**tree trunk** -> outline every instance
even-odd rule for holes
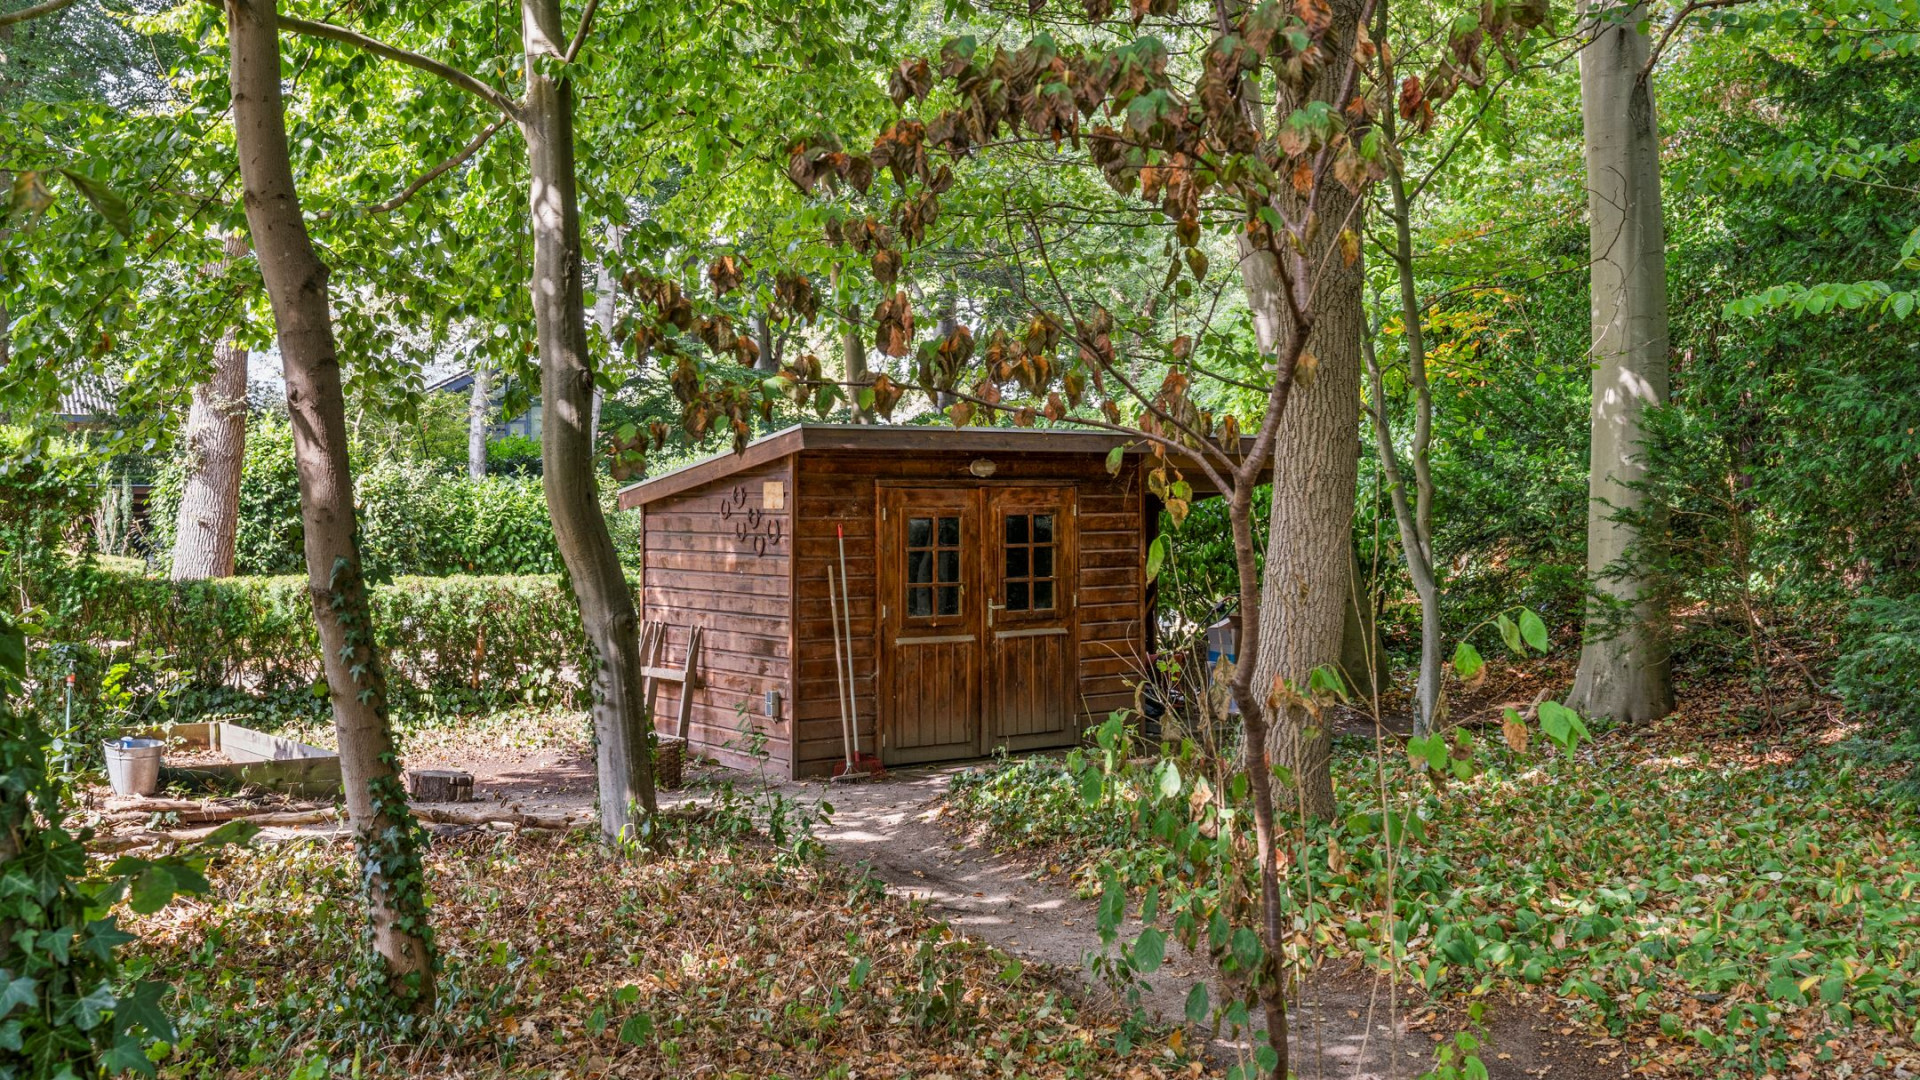
[[[488,437],[491,425],[491,385],[490,370],[484,361],[477,359],[473,368],[468,413],[468,473],[472,480],[483,480],[487,474],[487,455]]]
[[[227,6],[232,108],[249,231],[273,309],[293,430],[309,584],[337,736],[348,817],[353,829],[376,951],[384,964],[392,992],[417,1008],[429,1008],[434,997],[433,956],[418,846],[419,830],[406,805],[388,721],[382,661],[375,645],[359,556],[340,368],[331,326],[326,266],[317,257],[305,226],[290,163],[284,123],[276,8],[272,0],[230,0]]]
[[[1345,684],[1357,699],[1366,699],[1386,689],[1391,681],[1387,677],[1386,660],[1379,632],[1373,599],[1368,584],[1369,576],[1362,571],[1355,552],[1350,565],[1348,594],[1344,611],[1339,663]]]
[[[1596,593],[1589,603],[1579,668],[1567,704],[1587,715],[1632,723],[1665,715],[1673,705],[1669,661],[1658,611],[1640,569],[1632,565],[1639,530],[1617,519],[1618,511],[1640,508],[1645,497],[1633,486],[1646,475],[1641,449],[1643,409],[1666,401],[1668,390],[1668,322],[1658,132],[1649,78],[1641,78],[1648,56],[1644,5],[1598,0],[1587,7],[1591,40],[1579,53],[1590,215],[1592,379],[1587,571]]]
[[[1408,385],[1413,394],[1414,424],[1407,464],[1403,464],[1392,436],[1383,380],[1371,333],[1366,339],[1364,356],[1369,370],[1377,455],[1388,482],[1390,498],[1410,579],[1419,601],[1421,613],[1421,644],[1417,675],[1413,731],[1416,736],[1429,734],[1440,717],[1444,674],[1440,590],[1433,556],[1431,515],[1433,485],[1430,467],[1433,405],[1424,349],[1423,305],[1419,301],[1413,261],[1410,201],[1403,174],[1392,165],[1387,178],[1390,196],[1389,216],[1394,226],[1393,260],[1399,289],[1400,313],[1404,331]],[[1390,142],[1395,136],[1395,116],[1389,111],[1381,121]]]
[[[610,537],[600,503],[590,433],[593,385],[584,315],[581,245],[573,138],[573,96],[570,82],[548,76],[565,50],[558,0],[521,0],[527,82],[522,126],[529,152],[534,263],[531,286],[541,364],[543,480],[558,549],[567,568],[594,659],[592,686],[602,833],[610,843],[631,832],[638,815],[655,811],[651,764],[651,718],[646,715],[638,650],[638,619],[632,594]]]
[[[185,438],[186,476],[177,518],[171,568],[171,580],[186,581],[233,576],[235,568],[239,494],[247,424],[247,350],[238,343],[241,328],[235,326],[214,350],[214,369],[211,379],[194,387]],[[246,236],[236,231],[225,239],[226,260],[215,272],[247,254]]]
[[[751,325],[758,353],[752,369],[758,373],[771,375],[779,370],[779,358],[775,348],[770,319],[765,311],[758,311],[751,316]]]
[[[1342,229],[1361,229],[1360,208],[1345,187],[1330,181],[1320,186],[1316,208],[1319,220],[1305,263],[1319,272],[1313,283],[1313,329],[1304,354],[1318,358],[1310,376],[1298,379],[1275,441],[1271,515],[1262,589],[1262,623],[1254,672],[1255,693],[1265,695],[1279,678],[1305,694],[1313,669],[1340,662],[1352,558],[1351,525],[1357,488],[1359,384],[1362,340],[1367,330],[1360,263],[1347,264],[1336,247]],[[1269,756],[1292,772],[1293,793],[1278,793],[1282,802],[1313,818],[1331,817],[1335,810],[1330,770],[1331,730],[1300,707],[1281,705],[1270,727]],[[1271,253],[1251,249],[1243,239],[1240,266],[1260,350],[1269,357],[1284,352],[1292,327],[1282,289],[1287,287]],[[1352,42],[1360,10],[1357,0],[1336,0],[1327,41]],[[1338,93],[1345,60],[1325,65],[1309,94],[1324,101]],[[1296,104],[1284,100],[1274,107],[1277,116],[1288,116]],[[1299,198],[1284,185],[1279,200]]]
[[[608,349],[609,361],[613,359],[619,346],[615,341],[618,285],[612,264],[603,260],[596,268],[596,288],[595,319]],[[593,389],[589,430],[589,446],[598,452],[598,433],[605,394],[597,382]],[[623,242],[626,227],[615,225],[610,227],[609,242],[611,249],[617,254]]]

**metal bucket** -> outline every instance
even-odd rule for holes
[[[104,743],[103,748],[110,786],[116,795],[150,795],[159,788],[159,775],[165,744],[161,739],[125,737],[117,740]]]

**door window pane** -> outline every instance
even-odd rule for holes
[[[1013,611],[1025,611],[1030,609],[1028,582],[1024,581],[1009,581],[1007,585],[1007,596],[1006,609]]]
[[[905,532],[904,610],[907,618],[934,618],[961,614],[961,546],[962,529],[960,516],[907,517]]]
[[[1009,611],[1051,611],[1055,605],[1055,515],[1051,513],[1031,514],[1008,513],[1003,518],[1003,554],[1001,563],[1004,606]]]

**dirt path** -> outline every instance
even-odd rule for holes
[[[1081,899],[1057,883],[1036,879],[1031,869],[1018,861],[966,843],[939,819],[939,807],[951,776],[965,766],[898,771],[885,781],[851,784],[780,782],[772,786],[792,798],[833,805],[831,823],[818,834],[837,860],[865,869],[900,895],[923,900],[958,931],[1018,957],[1076,972],[1093,996],[1110,999],[1111,991],[1097,983],[1086,958],[1099,950],[1095,902]],[[1432,1065],[1436,1033],[1410,1029],[1403,1014],[1389,1024],[1389,988],[1384,980],[1354,975],[1310,980],[1294,1009],[1294,1064],[1299,1077],[1332,1080],[1411,1080]],[[1491,1048],[1482,1055],[1494,1080],[1545,1077],[1577,1079],[1624,1076],[1626,1056],[1617,1045],[1590,1046],[1580,1036],[1560,1034],[1563,1025],[1520,1004],[1491,1010]],[[1204,964],[1178,950],[1148,983],[1144,1006],[1169,1022],[1182,1017],[1187,993],[1205,975]],[[1238,1047],[1216,1040],[1207,1049],[1221,1071],[1239,1055]],[[664,797],[668,804],[704,797],[696,788]],[[1455,1029],[1443,1023],[1434,1025],[1443,1036]]]

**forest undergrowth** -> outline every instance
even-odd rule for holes
[[[1341,736],[1333,767],[1342,806],[1337,820],[1293,828],[1278,857],[1287,873],[1296,970],[1363,968],[1396,974],[1406,1004],[1460,1012],[1473,1001],[1554,1001],[1568,1026],[1620,1041],[1642,1075],[1684,1077],[1852,1077],[1910,1075],[1920,1070],[1920,860],[1920,825],[1910,804],[1888,796],[1904,768],[1875,753],[1896,735],[1849,718],[1827,701],[1771,726],[1744,721],[1740,687],[1695,686],[1672,716],[1651,725],[1553,737],[1537,722],[1503,730],[1501,707],[1481,729],[1463,725],[1439,747]],[[963,827],[1072,881],[1085,893],[1137,895],[1163,883],[1180,863],[1232,833],[1232,780],[1184,747],[1103,766],[1098,753],[1012,761],[957,779],[947,806]]]
[[[659,1077],[893,1077],[910,1075],[1157,1078],[1188,1074],[1192,1066],[1169,1044],[1115,1016],[1079,1011],[1065,981],[953,934],[933,916],[810,854],[804,838],[778,847],[754,830],[746,807],[724,808],[695,822],[676,821],[666,854],[611,860],[590,840],[485,833],[435,841],[426,861],[444,964],[439,1005],[426,1017],[372,1024],[354,1004],[360,916],[350,852],[344,843],[308,842],[233,852],[208,869],[213,891],[130,923],[139,940],[132,969],[172,984],[179,1039],[154,1049],[161,1077],[292,1078],[432,1076],[454,1078]]]

